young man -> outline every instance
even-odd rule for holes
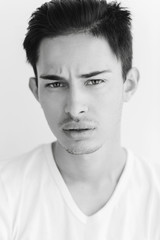
[[[0,175],[0,239],[7,240],[78,240],[107,240],[160,240],[160,183],[159,168],[151,166],[143,160],[139,159],[130,151],[121,146],[120,137],[121,115],[124,102],[128,101],[136,90],[139,77],[138,69],[132,67],[132,50],[131,19],[129,11],[121,7],[120,4],[97,0],[54,0],[43,5],[32,14],[24,44],[28,60],[34,69],[35,77],[30,78],[29,86],[42,108],[51,130],[57,139],[55,143],[43,145],[22,156],[10,161],[1,162]]]

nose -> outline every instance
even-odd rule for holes
[[[76,88],[73,89],[73,88],[68,91],[67,100],[66,98],[65,113],[69,115],[70,115],[71,118],[75,120],[82,118],[88,111],[88,107],[85,100],[87,98],[85,98],[83,90],[75,89]]]

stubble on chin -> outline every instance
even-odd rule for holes
[[[81,155],[90,154],[95,152],[101,148],[101,146],[97,146],[93,147],[87,147],[89,148],[83,147],[78,147],[80,148],[74,147],[64,147],[66,151],[70,154],[75,155]]]

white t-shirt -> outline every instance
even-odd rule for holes
[[[51,144],[45,144],[24,155],[15,159],[0,162],[0,240],[160,240],[160,166],[151,165],[147,162],[138,158],[129,150],[127,150],[128,156],[125,168],[116,188],[110,199],[104,207],[92,216],[86,216],[78,207],[74,201],[54,161],[51,149]]]

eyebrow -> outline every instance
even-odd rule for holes
[[[95,76],[96,76],[103,73],[108,73],[112,71],[110,70],[105,70],[101,71],[96,71],[89,73],[80,75],[79,78],[89,78]],[[65,78],[63,77],[61,77],[57,75],[48,74],[50,75],[41,75],[40,78],[46,80],[65,80]]]

